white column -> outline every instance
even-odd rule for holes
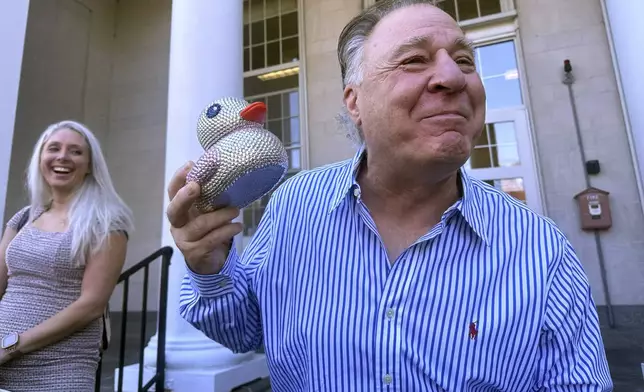
[[[641,20],[644,13],[644,1],[606,0],[601,0],[603,8],[608,37],[610,41],[615,68],[622,92],[622,98],[626,116],[625,120],[630,123],[630,130],[627,123],[627,132],[632,151],[640,200],[644,205],[644,191],[642,185],[644,170],[644,109],[644,81],[642,77],[640,64],[644,59],[644,54],[638,49],[644,39],[644,25]]]
[[[213,100],[223,96],[243,97],[243,58],[242,1],[186,0],[173,0],[172,7],[167,129],[166,142],[165,188],[177,169],[190,160],[196,161],[203,152],[196,136],[197,119],[201,111]],[[255,379],[269,376],[264,355],[253,353],[238,355],[209,339],[181,318],[178,312],[180,286],[186,271],[185,262],[176,246],[169,275],[168,310],[166,345],[166,378],[169,389],[175,392],[193,392],[228,391]],[[168,203],[167,196],[164,192],[162,245],[174,246],[165,212]],[[148,369],[155,367],[157,340],[157,335],[151,339],[145,353],[145,364]],[[126,384],[131,387],[135,385],[137,377],[137,368],[133,366],[124,372]]]
[[[0,109],[0,222],[4,223],[4,213],[7,193],[11,155],[21,71],[22,61],[29,7],[29,0],[13,0],[0,2],[0,56],[2,60],[0,64]]]

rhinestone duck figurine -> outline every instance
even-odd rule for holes
[[[288,165],[288,158],[284,146],[278,137],[263,127],[267,109],[264,103],[260,102],[249,103],[242,99],[226,97],[212,103],[203,110],[199,117],[197,127],[197,137],[205,152],[197,161],[186,177],[187,182],[196,181],[201,187],[201,194],[195,205],[202,214],[227,206],[234,206],[241,209],[273,190],[285,175]]]

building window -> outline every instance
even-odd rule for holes
[[[502,0],[438,0],[434,3],[451,16],[458,22],[479,18],[500,13],[502,12]]]
[[[470,21],[503,13],[514,9],[513,0],[433,0],[433,3],[454,18],[458,22]],[[363,0],[364,8],[380,1],[381,0]]]
[[[517,57],[513,40],[509,40],[502,42],[479,46],[475,50],[477,68],[486,89],[487,105],[488,110],[522,106],[523,102],[518,70]]]
[[[244,32],[243,36],[244,52],[244,72],[258,70],[288,63],[298,62],[299,58],[299,21],[297,0],[244,0]]]
[[[512,121],[502,121],[504,122],[490,123],[485,124],[483,131],[476,143],[473,151],[471,157],[466,164],[469,169],[508,167],[519,166],[521,162],[519,155],[517,143],[515,126]]]
[[[503,42],[475,47],[475,54],[478,71],[485,87],[487,111],[493,111],[499,109],[519,108],[523,110],[523,103],[513,39]],[[511,119],[504,121],[493,122],[488,118],[480,137],[476,142],[471,157],[465,165],[466,169],[477,169],[511,167],[521,165],[515,122]]]
[[[260,101],[265,103],[267,107],[266,128],[280,138],[288,152],[289,168],[285,179],[291,177],[302,169],[301,142],[302,129],[300,119],[300,74],[299,10],[297,0],[244,0],[244,97],[250,102]],[[270,195],[266,195],[243,210],[244,243],[254,234],[265,209]]]
[[[464,165],[464,169],[473,176],[505,192],[538,211],[541,209],[541,200],[534,162],[527,112],[524,104],[518,58],[514,37],[510,36],[504,39],[496,39],[491,42],[477,42],[475,49],[477,68],[486,90],[486,120],[481,135],[476,142],[470,158]]]

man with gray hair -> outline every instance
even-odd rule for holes
[[[230,243],[242,227],[231,220],[240,212],[229,207],[201,216],[191,207],[199,194],[199,185],[184,182],[189,166],[177,172],[168,190],[171,201],[167,211],[174,239],[189,268],[182,286],[180,309],[182,316],[209,337],[236,352],[247,352],[265,345],[273,391],[283,391],[612,391],[612,383],[601,337],[597,313],[585,273],[570,243],[555,225],[510,196],[468,176],[462,168],[485,124],[485,91],[475,65],[473,49],[452,17],[425,1],[383,0],[363,11],[346,26],[339,39],[338,53],[342,72],[345,109],[341,117],[361,146],[353,159],[304,172],[285,182],[272,196],[257,231],[241,256]]]

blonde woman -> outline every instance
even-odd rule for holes
[[[47,127],[37,142],[28,169],[27,184],[31,202],[9,220],[0,244],[0,387],[13,392],[42,391],[93,391],[103,330],[102,315],[119,277],[125,259],[128,234],[133,229],[131,212],[115,191],[98,141],[89,129],[77,122],[65,121]]]

